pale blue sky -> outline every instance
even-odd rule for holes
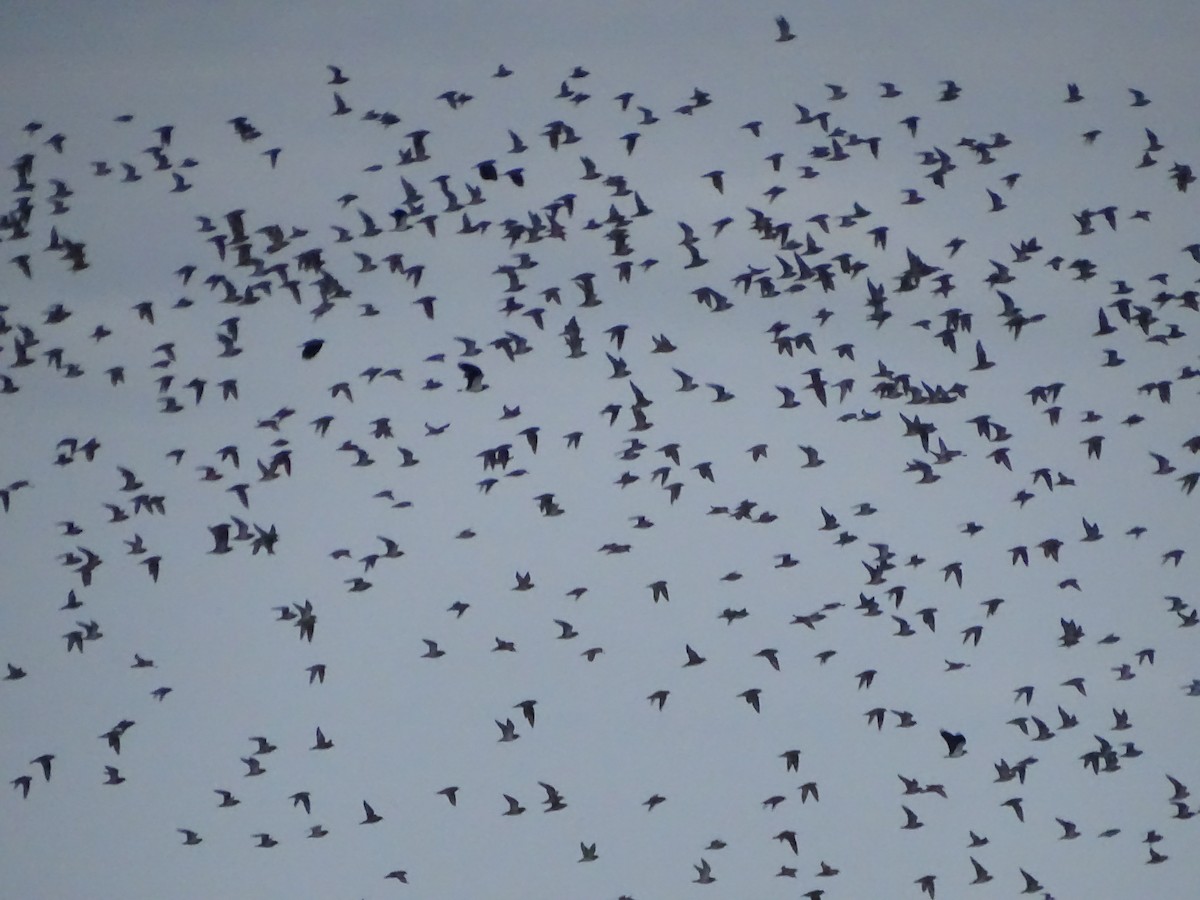
[[[0,228],[0,371],[20,390],[0,397],[0,487],[27,478],[0,519],[0,659],[29,673],[0,685],[0,772],[33,780],[0,796],[0,893],[17,897],[504,897],[666,900],[705,891],[719,897],[920,897],[916,879],[933,873],[938,897],[1010,897],[1032,873],[1054,897],[1188,897],[1199,877],[1193,822],[1172,819],[1170,776],[1200,787],[1196,636],[1163,596],[1195,607],[1197,501],[1176,479],[1200,468],[1184,444],[1197,430],[1195,322],[1178,295],[1195,288],[1198,190],[1176,191],[1167,170],[1200,161],[1194,106],[1200,15],[1192,4],[745,4],[391,4],[314,4],[8,4],[0,23],[0,158],[34,154],[30,192],[7,170],[4,213],[32,202],[28,239]],[[303,301],[217,254],[196,223],[241,208],[255,257],[288,264]],[[787,278],[792,251],[752,233],[752,207],[823,245],[805,261],[834,266],[836,291]],[[967,384],[965,400],[921,406],[875,395],[877,361],[928,385]],[[235,517],[280,532],[277,554],[214,554],[208,528]],[[574,193],[566,240],[508,243],[501,222],[537,212]],[[925,486],[904,466],[926,456],[899,416],[927,421],[959,456]],[[294,255],[315,246],[350,295],[318,319],[313,273],[296,272]],[[907,248],[954,277],[950,298],[898,290]],[[117,467],[130,468],[167,510],[110,525],[106,502],[134,511]],[[390,231],[405,178],[422,194],[437,230]],[[1012,340],[988,260],[1008,264],[1017,280],[1000,288],[1037,321]],[[224,303],[203,281],[212,274],[275,286],[254,305]],[[1106,775],[1082,767],[1096,735],[1143,750]],[[488,391],[461,392],[459,336],[477,341]],[[272,610],[309,599],[319,618],[311,645]],[[1121,281],[1157,318],[1145,334],[1112,307]],[[793,105],[828,113],[848,160],[812,159],[831,140]],[[85,244],[89,269],[75,273],[46,247],[51,233]],[[81,546],[104,558],[88,588],[58,556]],[[100,440],[95,460],[54,465],[62,437]],[[973,315],[953,354],[935,336],[951,306]],[[767,329],[811,333],[817,353],[778,354]],[[637,191],[652,213],[584,173],[581,155]],[[898,554],[884,586],[865,585],[875,541]],[[606,224],[611,208],[628,217],[629,257],[613,257]],[[758,524],[708,512],[747,499],[779,518]],[[192,187],[181,194],[147,151],[173,125],[167,164]],[[1111,206],[1118,226],[1081,236],[1074,214]],[[278,439],[292,451],[292,477],[259,481]],[[888,322],[866,322],[867,279],[888,289]],[[937,147],[957,166],[937,189],[918,155]],[[867,729],[873,707],[912,712],[916,727]],[[157,585],[124,544],[138,534],[163,563]],[[524,167],[525,186],[480,180],[475,164]],[[768,299],[731,282],[753,265],[782,291]],[[1026,392],[1061,381],[1057,427]],[[245,777],[254,734],[274,742],[263,777]],[[479,185],[487,202],[450,212],[434,179],[442,174],[462,202]],[[1026,783],[995,783],[994,763],[1031,757]],[[68,655],[63,635],[94,619],[105,636]],[[415,129],[427,130],[430,160],[396,167]],[[998,131],[1012,141],[987,165],[961,139],[991,141]],[[523,251],[537,262],[511,294],[501,273]],[[1008,720],[1033,714],[1057,733],[1035,743]],[[309,230],[273,255],[259,227]],[[649,431],[633,431],[631,379],[648,399]],[[707,265],[688,269],[680,221],[693,228]],[[987,413],[1012,439],[990,443],[966,421]],[[419,286],[386,271],[390,253],[424,269]],[[887,588],[899,585],[912,637],[899,637]],[[491,343],[510,331],[533,348],[511,362]],[[509,470],[484,471],[478,453],[509,443]],[[941,727],[966,734],[968,756],[946,760]],[[593,272],[601,305],[582,308],[574,277]],[[581,137],[553,152],[543,132],[558,119]],[[575,317],[587,355],[570,359],[560,331]],[[383,534],[405,552],[365,572],[359,558],[384,551]],[[814,365],[831,385],[827,409],[804,386]],[[690,292],[708,285],[734,307],[711,313]],[[665,464],[683,490],[674,505],[651,474]],[[543,814],[541,780],[564,793],[567,809]],[[1076,481],[1049,491],[1029,474],[1042,466]],[[897,773],[946,790],[905,798]],[[1058,647],[1064,617],[1086,630],[1078,647]],[[118,756],[98,736],[131,719]],[[533,497],[551,491],[564,514],[545,518]],[[1019,264],[1011,247],[1036,236],[1043,249]],[[841,252],[869,266],[853,279],[836,268]],[[495,721],[512,717],[521,739],[501,744]],[[1057,566],[1035,546],[1052,536],[1064,541]],[[790,622],[836,602],[814,631]],[[263,134],[243,142],[228,121],[239,115]],[[861,590],[881,602],[878,618],[854,610]],[[241,355],[219,356],[231,315]],[[359,376],[370,366],[402,369],[403,381]],[[1137,388],[1171,379],[1170,405]],[[1092,260],[1097,277],[1073,281],[1070,261]],[[12,367],[28,326],[34,365]],[[1082,440],[1104,434],[1102,459],[1088,460]],[[51,216],[55,178],[75,193]],[[649,583],[667,580],[671,602],[652,604]],[[614,378],[605,351],[624,358],[632,378]],[[784,411],[776,385],[794,388],[802,406]],[[977,338],[996,367],[972,372]],[[816,447],[824,465],[807,469],[797,444]],[[236,378],[240,399],[222,403],[218,383]],[[1149,128],[1164,147],[1141,169]],[[1147,866],[1149,829],[1168,861]],[[878,160],[847,136],[880,137]],[[361,117],[370,109],[401,117],[389,128]],[[437,97],[450,89],[473,97],[457,110]],[[1081,518],[1101,525],[1103,540],[1085,543]],[[945,78],[963,88],[954,102],[937,101]],[[1030,548],[1030,567],[1009,565],[1014,545]],[[55,754],[50,783],[29,759]],[[355,467],[346,440],[366,450],[373,464]],[[311,362],[298,349],[317,336],[327,343]],[[678,114],[699,87],[713,103]],[[1064,841],[1055,817],[1076,823],[1082,836]],[[515,593],[513,573],[530,571],[535,588]],[[1128,710],[1133,728],[1114,732],[1113,709]],[[537,698],[534,728],[513,705]],[[801,804],[798,786],[812,780],[821,799]],[[1118,331],[1094,337],[1100,307]],[[579,864],[580,843],[597,843],[598,860]],[[973,855],[995,879],[974,887]],[[458,235],[464,211],[487,232]],[[326,683],[308,685],[311,664],[327,664]],[[980,623],[982,642],[964,647],[962,630]],[[634,437],[648,445],[636,459],[619,458]],[[702,857],[718,881],[693,885]],[[780,12],[798,37],[776,43]],[[390,418],[392,438],[371,436],[377,418]],[[425,660],[423,639],[436,640],[446,656]],[[887,249],[871,246],[875,226],[888,226]],[[335,747],[310,752],[319,725]],[[384,821],[360,826],[366,799]],[[250,484],[247,510],[226,487]],[[385,231],[364,237],[360,209]],[[871,216],[839,228],[858,202]],[[686,644],[708,659],[684,670]],[[777,648],[781,672],[753,654]],[[760,714],[737,695],[760,688]],[[508,793],[529,811],[504,818]],[[680,393],[677,367],[702,385]],[[925,826],[904,831],[903,803]],[[961,589],[940,569],[962,562]],[[799,853],[771,838],[795,830]],[[628,325],[620,352],[605,330]],[[1012,472],[987,456],[1006,445]],[[1025,823],[1001,803],[1021,796]],[[433,321],[413,301],[436,296]],[[1152,452],[1177,470],[1157,478]],[[519,431],[540,428],[536,455]],[[333,117],[335,89],[353,111]],[[530,149],[510,155],[510,128]],[[309,791],[311,816],[288,798]],[[679,467],[657,450],[678,442]],[[131,308],[152,301],[153,326]],[[8,260],[28,253],[32,278]],[[335,416],[323,439],[309,422]],[[660,333],[678,349],[651,354]],[[801,749],[798,773],[779,754]],[[217,788],[242,802],[218,809]],[[1059,705],[1080,721],[1060,730]],[[329,86],[329,63],[351,80]],[[543,306],[544,331],[523,312]],[[217,454],[236,444],[241,468]],[[823,506],[841,525],[821,532]],[[702,175],[723,170],[723,194]],[[83,608],[59,610],[73,588]],[[936,632],[916,613],[936,607]],[[457,807],[435,792],[458,785]],[[401,469],[399,445],[421,461]],[[736,395],[716,404],[710,382]],[[127,781],[103,785],[106,764]],[[646,697],[670,690],[661,713]],[[879,409],[878,421],[838,420]],[[1033,684],[1029,708],[1012,691]],[[971,829],[991,843],[967,849]]]

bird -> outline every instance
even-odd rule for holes
[[[917,829],[923,827],[924,823],[920,822],[917,816],[909,807],[901,805],[906,817],[906,823],[902,826],[902,830],[908,830]]]
[[[940,733],[947,746],[947,756],[951,758],[955,758],[963,756],[967,752],[965,748],[966,738],[960,733],[953,733],[943,729]]]
[[[983,866],[973,857],[969,857],[971,863],[975,872],[975,877],[969,884],[982,884],[992,880],[993,878]]]
[[[754,655],[766,659],[767,661],[775,671],[780,671],[778,656],[778,651],[773,648],[766,648],[756,652]]]
[[[524,716],[530,727],[534,726],[536,717],[535,708],[537,701],[532,699],[528,699],[515,704],[513,708],[517,708],[521,709]]]
[[[360,824],[374,824],[382,820],[382,816],[378,815],[372,807],[367,801],[362,801],[365,817]]]
[[[652,811],[654,807],[666,801],[666,798],[656,793],[645,801],[641,804],[647,806],[647,812]]]
[[[573,627],[570,623],[556,618],[554,621],[560,628],[561,632],[558,636],[559,639],[570,639],[578,636],[578,632]]]
[[[289,799],[293,800],[293,807],[302,806],[306,814],[311,814],[311,801],[309,792],[302,791],[292,794]]]
[[[477,366],[471,363],[459,362],[458,366],[464,377],[465,381],[465,386],[463,390],[472,393],[478,393],[490,387],[483,382],[484,376],[483,371]]]
[[[219,805],[221,807],[231,807],[239,804],[240,800],[227,790],[217,789],[214,792],[220,795],[222,799]]]
[[[49,782],[51,776],[52,762],[55,758],[54,754],[45,753],[35,758],[30,762],[31,766],[35,764],[41,767],[45,782]]]
[[[1010,807],[1013,811],[1019,821],[1024,822],[1024,813],[1022,805],[1022,798],[1018,797],[1015,797],[1005,801],[1000,805]]]
[[[1023,869],[1018,869],[1025,880],[1025,888],[1021,893],[1035,893],[1042,890],[1043,887],[1034,876]]]
[[[271,743],[267,738],[260,736],[256,736],[249,739],[257,744],[254,755],[261,755],[268,754],[276,750],[277,746]]]

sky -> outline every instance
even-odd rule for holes
[[[812,3],[359,3],[7,4],[0,36],[1,115],[0,298],[0,672],[0,863],[6,896],[27,897],[772,897],[941,897],[1190,897],[1200,876],[1188,786],[1200,784],[1196,593],[1197,354],[1198,188],[1172,176],[1200,163],[1194,104],[1200,12],[1187,3]],[[317,619],[310,642],[296,625],[306,602]],[[486,390],[470,391],[460,364],[479,367]],[[966,755],[950,757],[942,730],[965,737]],[[546,811],[549,784],[567,806]],[[996,776],[1025,760],[1024,779]],[[1084,633],[1063,647],[1064,622]]]

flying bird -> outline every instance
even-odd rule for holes
[[[463,390],[473,393],[477,393],[481,392],[489,387],[483,380],[484,376],[483,371],[477,366],[470,363],[460,362],[458,366],[464,377],[465,381],[465,386]]]
[[[965,755],[966,751],[965,747],[966,739],[961,733],[952,733],[943,729],[940,733],[947,746],[947,756],[951,758],[956,758]]]

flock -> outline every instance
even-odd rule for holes
[[[976,104],[969,72],[926,83],[799,77],[803,40],[783,16],[763,22],[759,79],[785,74],[795,99],[782,106],[709,88],[627,84],[601,54],[534,83],[518,59],[470,66],[439,94],[372,84],[348,58],[312,66],[303,128],[221,96],[228,115],[149,120],[136,109],[95,110],[92,121],[0,122],[7,167],[0,226],[0,556],[8,587],[0,616],[0,762],[11,790],[0,801],[7,854],[38,860],[30,818],[40,807],[64,828],[55,859],[137,844],[89,876],[95,896],[128,895],[154,867],[184,896],[207,896],[234,877],[246,896],[294,896],[300,871],[312,896],[683,897],[1096,897],[1106,881],[1143,896],[1184,897],[1194,890],[1200,705],[1195,537],[1200,534],[1199,230],[1196,133],[1136,83],[1117,96],[1079,81],[1041,84],[1036,129]]]

